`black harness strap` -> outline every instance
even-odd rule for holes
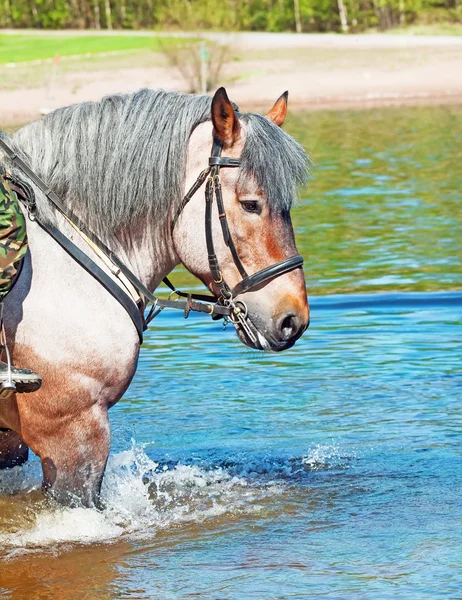
[[[64,205],[61,198],[52,190],[48,187],[42,179],[38,177],[34,171],[0,138],[0,147],[4,150],[8,157],[38,188],[46,197],[58,210],[62,214],[75,224],[78,229],[84,233],[101,251],[105,253],[135,287],[148,297],[152,294],[101,240],[91,231],[87,227],[75,214]],[[23,182],[15,182],[21,185]]]
[[[143,333],[145,326],[139,309],[135,303],[126,292],[124,292],[114,280],[89,257],[83,252],[69,239],[51,224],[43,223],[38,221],[39,225],[79,264],[91,275],[97,279],[101,284],[123,307],[129,315],[139,335],[140,343],[143,341]]]
[[[219,220],[221,225],[223,237],[226,245],[230,251],[234,262],[242,278],[246,278],[248,275],[241,261],[230,232],[223,200],[221,184],[219,175],[221,167],[240,167],[241,160],[227,157],[221,157],[222,147],[220,142],[214,136],[214,142],[212,148],[211,156],[209,159],[209,164],[214,170],[213,184],[217,205]]]
[[[212,218],[213,196],[213,185],[212,178],[209,178],[206,185],[205,196],[206,203],[205,216],[205,223],[206,241],[209,266],[214,282],[221,288],[223,284],[223,278],[220,270],[218,260],[214,248],[212,229]]]
[[[54,227],[39,220],[35,213],[35,201],[29,197],[32,189],[27,183],[14,179],[13,182],[26,190],[24,197],[28,204],[28,210],[32,217],[58,241],[66,251],[75,257],[77,262],[102,283],[105,288],[126,308],[139,333],[140,331],[139,325],[134,319],[134,309],[137,311],[139,318],[143,323],[141,331],[145,330],[149,321],[165,307],[176,308],[187,312],[194,311],[212,315],[217,318],[222,318],[230,315],[231,311],[228,307],[214,305],[217,299],[212,296],[202,296],[209,303],[205,304],[192,301],[190,298],[201,299],[195,294],[190,296],[187,301],[177,300],[164,300],[155,296],[144,285],[92,231],[71,211],[65,207],[60,197],[44,183],[29,166],[0,137],[0,146],[11,161],[29,178],[54,206],[95,244],[120,270],[125,276],[156,310],[152,310],[148,318],[144,319],[134,301],[113,281],[109,284],[110,277],[79,249]],[[189,193],[195,193],[206,179],[209,169],[201,174]],[[181,296],[185,296],[182,292]]]
[[[168,277],[165,277],[162,281],[171,291],[171,292],[175,294],[179,297],[190,298],[204,302],[216,302],[216,298],[210,294],[191,293],[187,293],[177,289],[172,283]]]
[[[176,211],[173,219],[171,225],[171,233],[174,230],[177,220],[187,204],[192,198],[197,191],[198,191],[205,181],[210,172],[210,168],[207,168],[199,174],[198,178],[193,185],[185,195],[181,203]]]

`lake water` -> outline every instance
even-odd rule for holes
[[[245,348],[231,331],[198,315],[187,320],[165,310],[148,331],[137,374],[124,399],[111,412],[113,446],[103,490],[105,511],[59,509],[43,500],[40,491],[40,467],[35,457],[25,467],[0,474],[0,598],[106,599],[119,598],[181,599],[392,598],[462,598],[462,452],[461,391],[462,334],[461,211],[462,107],[431,107],[298,115],[288,126],[309,149],[316,164],[314,180],[293,215],[303,256],[312,310],[312,326],[293,349],[278,355],[265,355]],[[186,285],[190,279],[179,270],[176,279]]]

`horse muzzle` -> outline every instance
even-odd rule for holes
[[[309,306],[306,315],[299,314],[296,310],[289,309],[275,319],[270,319],[268,323],[260,314],[250,314],[246,311],[245,324],[243,327],[241,322],[233,320],[236,330],[241,341],[251,348],[271,352],[280,352],[291,348],[303,334],[309,326],[310,321],[309,316]]]

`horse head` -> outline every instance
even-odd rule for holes
[[[239,319],[232,318],[241,341],[256,349],[281,351],[291,347],[309,326],[309,310],[304,277],[294,238],[290,209],[295,200],[297,187],[307,178],[308,158],[301,146],[281,129],[287,113],[287,93],[283,94],[265,116],[237,113],[223,87],[214,96],[211,107],[211,121],[199,124],[190,136],[185,189],[193,188],[194,194],[186,199],[173,223],[173,238],[178,257],[188,270],[203,281],[220,302],[238,307]],[[193,184],[208,162],[212,166],[208,173],[205,195],[195,190]]]

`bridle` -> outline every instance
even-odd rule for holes
[[[34,190],[30,184],[10,174],[6,177],[26,208],[30,219],[35,221],[54,238],[56,242],[111,293],[127,311],[137,329],[141,343],[148,324],[165,308],[174,308],[183,310],[186,319],[192,311],[209,314],[215,319],[227,319],[241,327],[253,342],[257,343],[257,337],[249,323],[247,305],[241,300],[235,301],[236,297],[252,291],[277,277],[302,267],[304,259],[298,254],[278,262],[251,275],[248,274],[239,257],[229,228],[224,206],[220,178],[220,168],[225,167],[238,168],[241,163],[240,159],[221,156],[223,146],[215,136],[208,167],[202,171],[191,188],[185,195],[172,220],[171,227],[172,233],[184,208],[205,182],[205,229],[209,268],[213,280],[220,292],[220,298],[211,295],[186,293],[176,289],[167,277],[162,281],[173,291],[167,300],[154,295],[131,271],[65,204],[63,200],[56,194],[4,140],[0,138],[0,147],[12,163],[33,183],[76,230],[113,264],[112,276],[116,278],[123,274],[145,300],[142,306],[137,306],[131,297],[87,255],[59,230],[45,220],[41,220],[37,214]],[[215,197],[224,241],[242,278],[232,289],[224,280],[215,251],[212,229],[213,221],[212,208]],[[142,310],[149,303],[153,304],[146,317]],[[178,296],[177,300],[170,299],[173,294]]]
[[[220,292],[218,303],[230,309],[229,320],[235,324],[239,324],[254,343],[258,340],[249,325],[247,317],[248,312],[247,305],[242,300],[236,301],[236,296],[252,291],[257,287],[264,285],[275,278],[302,267],[304,258],[298,254],[278,262],[251,275],[248,274],[239,256],[230,231],[224,205],[220,177],[220,168],[225,167],[236,168],[241,166],[241,160],[233,158],[221,156],[223,147],[220,141],[214,136],[208,168],[201,172],[193,185],[184,197],[172,220],[171,229],[172,233],[185,207],[206,180],[205,197],[205,232],[209,267],[212,278]],[[213,217],[212,210],[215,197],[224,243],[229,249],[236,267],[242,278],[232,289],[224,279],[215,250],[213,238]]]

